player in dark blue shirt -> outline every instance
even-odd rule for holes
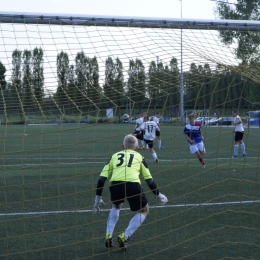
[[[192,154],[195,153],[197,155],[198,159],[201,163],[202,164],[202,168],[206,168],[206,165],[204,160],[203,157],[204,156],[206,152],[205,147],[203,141],[203,137],[201,133],[201,128],[200,123],[195,121],[195,117],[193,113],[188,116],[189,122],[185,127],[183,132],[185,137],[188,141],[190,145],[190,151]]]

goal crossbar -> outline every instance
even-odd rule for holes
[[[196,19],[189,20],[181,18],[155,18],[125,17],[119,16],[115,17],[111,16],[79,15],[74,15],[41,13],[2,12],[0,14],[0,23],[11,23],[34,24],[73,25],[91,26],[130,27],[153,28],[199,29],[200,30],[222,30],[259,31],[260,27],[260,21],[229,20],[218,20]]]

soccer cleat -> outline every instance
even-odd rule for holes
[[[231,157],[234,158],[239,157],[237,156],[239,155],[235,154]]]
[[[203,166],[202,164],[202,168],[205,169],[206,167],[205,163]]]
[[[127,250],[127,240],[125,238],[125,233],[121,233],[118,237],[119,247],[120,248],[125,251]]]
[[[245,153],[244,152],[241,156],[241,158],[246,157],[247,154]]]
[[[159,162],[158,158],[154,160],[156,161],[154,162],[158,163]]]
[[[113,240],[111,234],[108,233],[106,236],[105,247],[110,248],[114,247],[113,246]]]
[[[164,148],[165,147],[160,146],[162,147],[159,147],[160,150]]]

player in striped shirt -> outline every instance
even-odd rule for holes
[[[188,140],[190,148],[190,152],[193,154],[194,153],[196,154],[198,159],[202,165],[202,168],[206,168],[206,165],[204,160],[203,157],[205,154],[206,153],[205,148],[203,141],[203,136],[202,136],[200,123],[195,121],[195,117],[194,114],[191,114],[188,116],[189,122],[185,127],[183,133],[186,139]]]

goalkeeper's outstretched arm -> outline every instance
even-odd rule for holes
[[[97,183],[96,194],[96,195],[101,196],[102,194],[104,185],[107,179],[106,177],[100,176]]]
[[[105,177],[100,176],[97,183],[96,193],[93,209],[93,213],[95,213],[99,211],[100,211],[99,205],[100,206],[105,204],[103,200],[102,199],[102,193],[104,185],[105,182],[107,178]]]
[[[159,191],[156,184],[153,179],[147,179],[146,182],[150,189],[154,194],[155,195],[157,196],[160,192]]]
[[[168,201],[167,197],[164,194],[160,193],[158,189],[156,184],[152,178],[151,179],[147,179],[146,181],[149,187],[153,193],[157,196],[160,201],[162,205],[166,204]]]

